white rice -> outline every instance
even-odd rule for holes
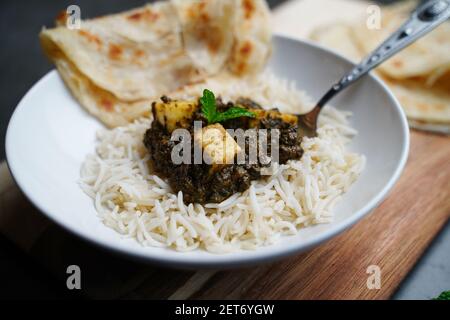
[[[219,204],[184,204],[182,191],[175,195],[166,182],[149,171],[148,166],[149,155],[142,142],[144,134],[151,124],[151,119],[140,119],[127,126],[99,132],[96,154],[88,156],[82,167],[80,186],[92,198],[99,216],[106,225],[146,246],[169,247],[183,252],[200,248],[215,253],[225,253],[243,249],[253,249],[274,243],[283,235],[295,235],[298,229],[321,223],[331,222],[333,217],[333,207],[364,169],[365,157],[346,150],[345,146],[356,133],[348,124],[349,113],[328,107],[323,110],[319,123],[318,138],[305,138],[302,145],[305,152],[301,160],[288,162],[273,169],[272,175],[263,180],[253,182],[249,190],[234,195]],[[284,112],[306,112],[311,106],[304,93],[297,90],[294,85],[266,73],[258,78],[223,82],[213,79],[205,83],[192,86],[170,96],[181,98],[197,98],[204,87],[222,95],[225,101],[233,100],[240,96],[247,96],[267,107],[277,107]]]

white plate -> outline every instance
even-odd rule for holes
[[[87,154],[94,152],[95,132],[103,126],[83,110],[69,93],[56,71],[52,71],[40,80],[25,96],[19,104],[10,121],[6,138],[6,150],[9,167],[18,185],[32,202],[51,219],[68,230],[96,244],[142,260],[179,267],[209,267],[220,268],[254,263],[271,260],[306,250],[338,234],[370,212],[387,194],[399,177],[407,158],[409,143],[409,133],[406,119],[399,104],[383,83],[372,75],[366,77],[334,99],[332,104],[340,109],[352,111],[354,115],[351,120],[352,126],[360,132],[349,147],[367,157],[366,169],[335,209],[335,219],[333,223],[301,229],[296,236],[284,237],[276,244],[253,251],[244,251],[221,255],[213,254],[200,250],[182,253],[169,249],[143,247],[132,239],[125,239],[100,221],[94,208],[93,202],[78,186],[80,167]],[[279,76],[296,81],[298,88],[304,90],[316,100],[352,65],[348,61],[324,49],[308,43],[275,36],[274,54],[268,66]]]

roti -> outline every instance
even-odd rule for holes
[[[428,87],[424,84],[425,80],[415,79],[399,81],[394,79],[383,78],[392,90],[400,102],[409,118],[418,121],[430,122],[438,124],[450,123],[450,90],[442,86],[436,85]]]
[[[450,23],[447,22],[382,64],[374,72],[383,79],[393,92],[401,104],[412,126],[420,129],[446,133],[450,133],[450,54]],[[314,30],[310,36],[311,39],[342,54],[353,61],[358,62],[379,44],[405,20],[413,6],[412,1],[391,7],[382,11],[382,28],[378,30],[369,30],[359,20],[353,24],[346,24],[338,23]]]
[[[450,71],[450,23],[444,23],[393,57],[382,64],[378,69],[382,73],[391,78],[398,79],[404,79],[414,77],[432,77],[436,71],[443,73]],[[397,5],[382,11],[381,29],[370,29],[364,26],[351,28],[354,37],[357,45],[361,48],[364,54],[368,54],[372,51],[405,22],[410,15],[411,10],[415,7],[414,2],[409,1],[404,4]]]
[[[314,30],[313,31],[310,36],[311,39],[328,48],[340,54],[356,63],[360,60],[362,56],[360,48],[357,45],[352,38],[352,32],[350,26],[341,22],[336,24],[328,25],[320,27]]]
[[[80,30],[66,28],[64,16],[58,20],[56,28],[41,30],[40,39],[45,53],[55,64],[61,76],[74,96],[86,110],[110,127],[122,125],[147,114],[152,101],[181,88],[186,85],[200,82],[209,77],[228,70],[237,71],[232,62],[237,60],[232,56],[238,53],[232,49],[241,46],[241,36],[248,36],[255,46],[249,57],[258,58],[258,62],[235,73],[240,76],[257,71],[264,67],[270,53],[270,36],[265,19],[270,15],[265,0],[172,0],[170,1],[158,2],[125,12],[82,21]],[[246,29],[236,23],[241,15],[244,2],[253,4],[256,13],[250,17]],[[259,41],[262,37],[254,36],[264,34],[263,41]]]
[[[270,55],[271,51],[272,30],[271,23],[270,12],[266,2],[257,0],[236,0],[233,32],[235,35],[235,39],[229,61],[229,67],[232,72],[240,76],[247,74],[254,74],[263,69]]]
[[[188,54],[192,59],[194,64],[201,70],[211,73],[217,73],[224,65],[230,53],[233,43],[233,33],[229,31],[233,28],[233,16],[236,2],[227,0],[208,1],[188,0],[173,0],[172,2],[176,10],[181,25],[182,35],[185,47]]]

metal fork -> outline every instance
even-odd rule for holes
[[[450,18],[450,0],[431,0],[419,5],[412,13],[409,19],[370,54],[344,76],[336,83],[329,90],[318,102],[314,108],[309,113],[298,116],[300,132],[303,136],[314,137],[317,133],[317,123],[318,117],[324,105],[332,99],[337,94],[358,80],[374,68],[400,51],[412,43],[425,35]]]

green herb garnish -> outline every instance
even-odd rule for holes
[[[252,112],[242,107],[234,106],[230,108],[224,112],[217,112],[216,100],[215,95],[210,90],[206,89],[203,92],[203,96],[199,99],[202,106],[201,110],[202,110],[203,115],[207,120],[209,124],[217,123],[236,118],[243,117],[250,117],[254,118],[256,115]]]
[[[432,300],[450,300],[450,291],[445,291],[443,292],[437,297]]]

